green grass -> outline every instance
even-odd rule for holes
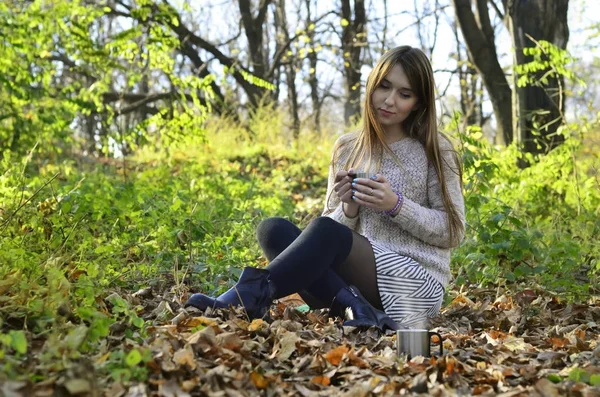
[[[137,301],[126,297],[146,286],[161,286],[172,300],[174,311],[191,290],[218,294],[231,286],[244,266],[265,265],[253,233],[262,218],[284,215],[302,226],[322,211],[331,146],[336,137],[304,133],[299,144],[279,132],[283,127],[281,116],[258,115],[247,131],[226,120],[211,120],[204,134],[182,137],[164,147],[154,141],[125,160],[103,161],[63,155],[62,160],[51,159],[38,147],[28,158],[18,158],[5,151],[0,172],[0,372],[11,378],[43,377],[43,367],[57,374],[65,369],[65,363],[85,355],[102,355],[108,350],[108,336],[117,324],[125,327],[128,337],[142,341],[151,325]],[[453,254],[452,269],[457,278],[451,288],[506,285],[537,286],[579,301],[597,293],[599,264],[596,240],[600,229],[599,156],[579,154],[586,150],[579,138],[568,139],[566,144],[525,171],[517,168],[518,151],[513,148],[497,149],[482,141],[477,128],[459,133],[449,127],[464,158],[468,229],[464,243]],[[119,353],[97,368],[107,373],[127,368],[129,376],[144,378],[144,374],[133,374],[127,363],[143,361],[144,352],[129,358],[127,350]],[[575,138],[583,126],[571,126]]]

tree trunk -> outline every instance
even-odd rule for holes
[[[562,143],[565,138],[561,135],[554,135],[563,121],[564,107],[564,80],[561,75],[557,77],[547,76],[549,82],[542,87],[530,85],[523,87],[517,87],[517,94],[515,104],[515,130],[517,139],[522,144],[524,152],[533,153],[544,153]],[[515,62],[520,65],[531,62],[533,57],[524,55],[523,48],[532,47],[537,44],[529,38],[536,41],[545,40],[565,50],[569,36],[569,31],[567,22],[568,0],[516,0],[507,6],[510,17],[508,21],[515,51]],[[538,78],[546,74],[550,68],[535,73]],[[515,83],[519,77],[515,71],[514,75]]]
[[[365,24],[366,26],[366,16],[364,0],[354,0],[354,10],[351,9],[350,0],[342,0],[341,16],[348,23],[344,23],[341,42],[344,59],[344,74],[346,93],[346,101],[344,107],[344,119],[346,125],[350,125],[356,117],[359,117],[361,108],[361,66],[362,68],[361,55],[362,48],[365,44],[366,40]]]
[[[494,40],[494,30],[490,22],[486,0],[475,0],[477,4],[477,21],[471,7],[471,0],[453,0],[456,15],[471,58],[478,72],[481,76],[491,100],[497,124],[496,138],[500,143],[509,144],[513,141],[512,106],[512,92],[504,72],[499,63]]]
[[[292,116],[292,129],[294,140],[298,139],[300,131],[300,122],[298,108],[298,99],[295,81],[296,75],[293,55],[291,56],[285,66],[286,79],[286,83],[288,91],[288,98],[291,116]],[[285,6],[285,0],[278,0],[276,4],[276,14],[277,20],[276,24],[278,32],[277,33],[277,39],[279,43],[279,47],[285,46],[285,43],[289,41],[289,36]]]
[[[256,76],[263,78],[267,69],[265,52],[265,48],[263,44],[263,26],[266,17],[268,6],[272,0],[261,0],[256,17],[251,12],[250,0],[238,0],[239,7],[246,37],[248,42],[248,49],[251,62],[251,69]]]
[[[464,118],[464,123],[463,127],[470,125],[479,125],[483,128],[482,122],[483,118],[480,112],[480,105],[478,95],[478,82],[479,80],[477,72],[472,68],[472,63],[467,52],[466,59],[463,56],[465,49],[459,37],[457,23],[453,23],[452,27],[456,43],[457,65],[457,71],[459,79],[460,89],[460,108]]]
[[[307,56],[309,63],[309,72],[308,81],[310,88],[310,94],[312,106],[314,125],[315,131],[321,132],[320,119],[322,102],[320,101],[318,89],[317,68],[317,54],[315,38],[315,29],[311,27],[314,22],[311,16],[311,0],[305,0],[307,15],[306,19],[307,33],[313,50],[309,52]]]

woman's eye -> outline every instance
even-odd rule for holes
[[[407,99],[411,97],[411,95],[407,93],[401,93],[403,92],[399,93],[399,95],[403,98]]]

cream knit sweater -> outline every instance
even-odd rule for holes
[[[459,244],[465,234],[457,235],[454,241],[450,241],[447,216],[443,203],[441,189],[435,169],[428,160],[423,145],[414,138],[406,138],[388,145],[398,158],[396,162],[390,155],[385,153],[378,173],[384,175],[394,191],[401,191],[403,195],[403,203],[399,212],[394,218],[381,212],[362,206],[355,218],[348,218],[343,211],[342,204],[333,189],[336,171],[341,170],[347,156],[341,155],[337,163],[330,166],[327,193],[330,205],[325,204],[324,216],[328,216],[352,229],[382,247],[411,258],[421,264],[439,282],[446,287],[451,278],[451,273],[449,268],[451,249]],[[465,222],[464,207],[464,200],[451,146],[440,134],[439,139],[447,188],[464,226]],[[350,138],[352,134],[347,134],[337,140],[343,142]],[[401,164],[399,168],[397,161]]]

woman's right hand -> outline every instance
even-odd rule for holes
[[[353,178],[349,175],[354,171],[351,169],[348,171],[338,171],[335,176],[334,185],[334,190],[338,196],[341,201],[348,204],[356,204],[352,198],[352,182]]]
[[[334,183],[334,190],[337,194],[341,202],[344,203],[343,208],[346,216],[353,218],[358,214],[358,210],[360,206],[357,202],[352,199],[353,194],[352,191],[352,183],[354,176],[355,170],[351,169],[347,171],[341,171],[337,172],[335,178]]]

